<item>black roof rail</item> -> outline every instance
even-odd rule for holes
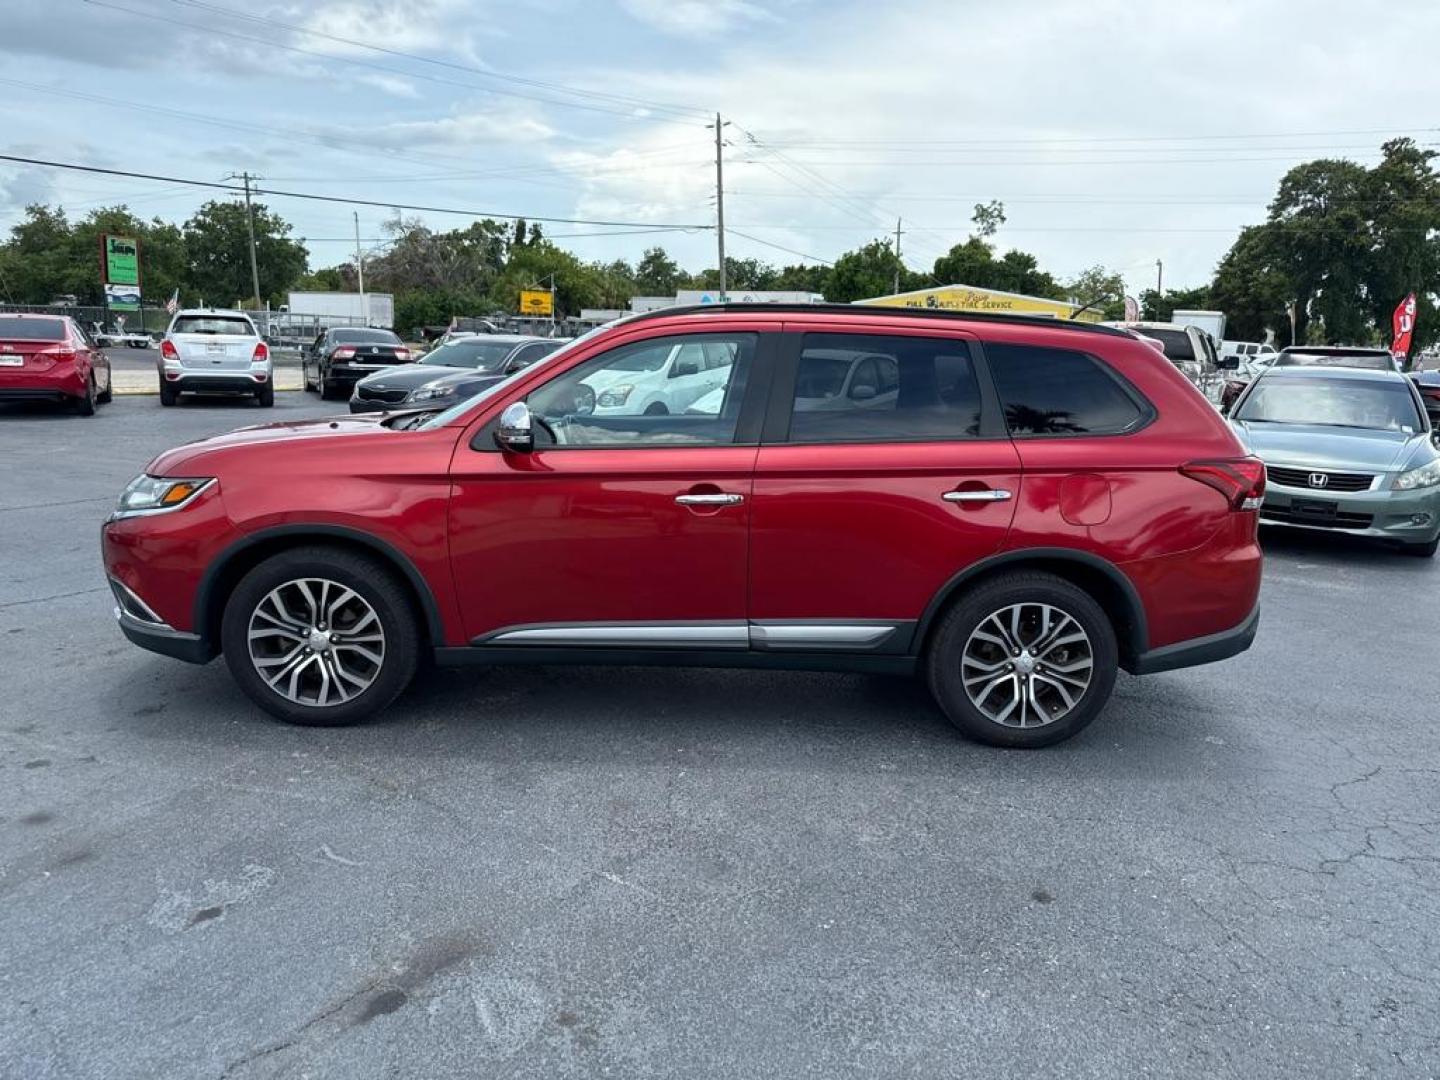
[[[718,303],[664,307],[625,317],[627,323],[677,315],[734,313],[829,314],[884,316],[895,316],[945,321],[976,322],[1056,328],[1130,338],[1131,332],[1120,328],[1056,318],[1012,313],[975,312],[928,308],[836,303],[744,303],[727,301]]]

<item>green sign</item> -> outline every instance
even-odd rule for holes
[[[104,284],[125,285],[138,287],[140,283],[138,251],[138,241],[134,238],[106,235],[102,238]]]

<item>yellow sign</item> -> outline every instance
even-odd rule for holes
[[[520,291],[519,311],[520,315],[548,317],[553,316],[553,294],[547,290],[537,290],[528,289]]]
[[[857,301],[864,305],[921,308],[958,311],[1010,313],[1069,320],[1080,306],[1063,301],[961,285],[952,285]],[[1097,323],[1103,320],[1103,313],[1093,308],[1079,315],[1079,321]]]

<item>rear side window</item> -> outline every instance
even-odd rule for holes
[[[1193,344],[1188,333],[1183,330],[1165,329],[1150,327],[1140,331],[1145,335],[1160,341],[1164,348],[1165,355],[1173,361],[1187,361],[1196,359]]]
[[[62,320],[53,318],[18,318],[14,319],[0,319],[0,338],[12,340],[35,341],[61,341],[66,339],[65,325]]]
[[[255,336],[255,329],[248,319],[240,316],[208,315],[178,316],[171,328],[170,333]]]
[[[978,436],[980,426],[980,394],[968,345],[963,340],[881,335],[810,334],[804,336],[791,409],[789,441],[796,443],[942,441]]]
[[[1148,413],[1115,377],[1090,355],[1068,350],[1022,345],[991,343],[985,348],[1012,436],[1112,434],[1122,433],[1140,426]]]

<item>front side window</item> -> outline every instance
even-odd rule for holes
[[[734,442],[741,401],[759,337],[754,334],[716,334],[653,339],[619,347],[583,363],[532,392],[526,400],[534,419],[536,447],[714,446]]]
[[[986,344],[986,351],[1011,435],[1072,435],[1124,433],[1139,426],[1146,414],[1125,388],[1090,355],[1068,350],[1013,344]]]
[[[980,394],[967,342],[955,339],[853,334],[807,334],[803,341],[791,409],[789,441],[797,443],[919,441],[941,441],[977,437],[980,425]]]

